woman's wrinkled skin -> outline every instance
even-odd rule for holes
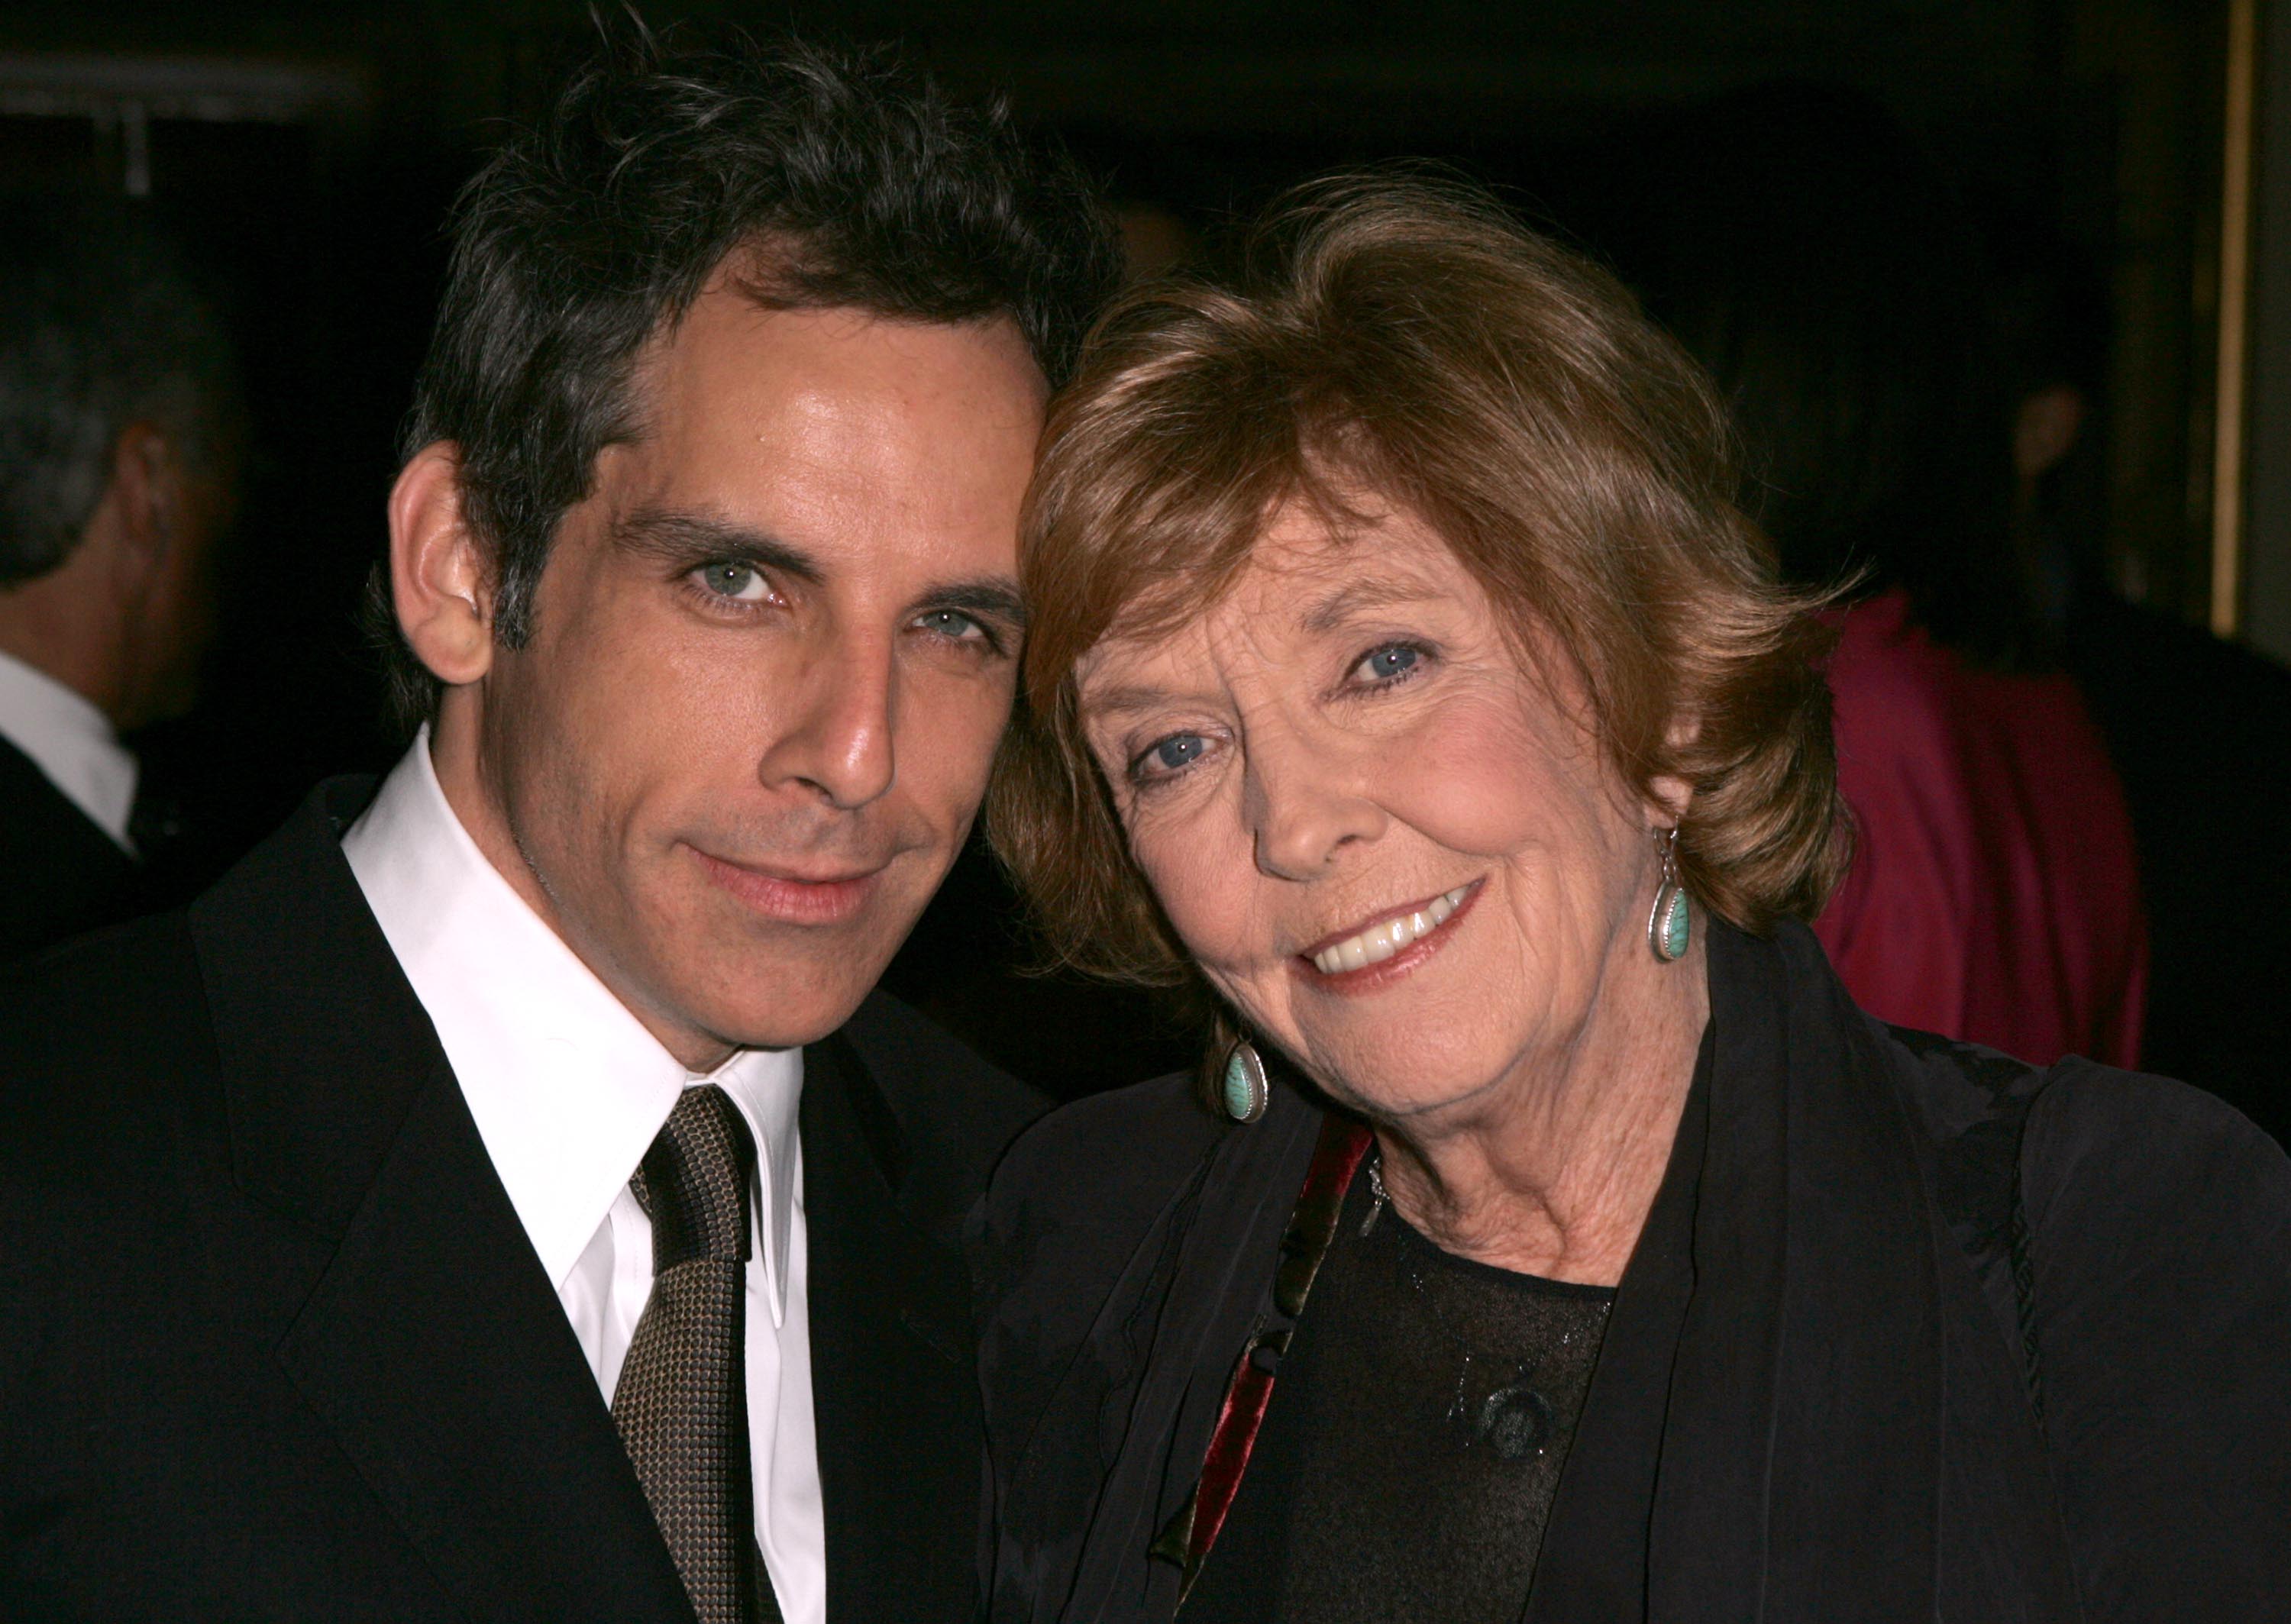
[[[1109,637],[1078,671],[1083,721],[1142,869],[1189,952],[1257,1034],[1290,1055],[1331,1097],[1376,1125],[1394,1203],[1448,1250],[1523,1272],[1605,1284],[1619,1280],[1661,1175],[1708,1009],[1700,938],[1678,963],[1658,961],[1645,932],[1660,869],[1657,837],[1686,807],[1687,785],[1657,779],[1651,800],[1632,794],[1599,745],[1570,661],[1528,657],[1477,582],[1429,528],[1404,511],[1360,499],[1340,534],[1311,505],[1295,502],[1275,514],[1239,581],[1208,612],[1163,637]],[[1411,917],[1468,888],[1448,920],[1378,964],[1330,975],[1312,956],[1399,912]]]

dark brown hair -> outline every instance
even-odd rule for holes
[[[466,512],[494,569],[495,639],[518,647],[529,635],[535,593],[563,514],[590,493],[601,448],[641,437],[644,413],[636,375],[646,348],[683,318],[715,269],[741,251],[757,251],[747,292],[768,309],[848,307],[894,318],[956,325],[1007,315],[1052,384],[1064,381],[1089,319],[1118,282],[1119,253],[1089,178],[1058,151],[1023,135],[1004,108],[958,105],[925,75],[884,49],[855,54],[721,28],[651,32],[632,14],[600,23],[604,40],[535,126],[515,135],[468,182],[455,207],[447,282],[402,446],[407,459],[437,440],[455,444]],[[434,711],[438,684],[404,644],[389,608],[386,570],[375,573],[367,616],[388,663],[393,712],[407,731]]]
[[[1846,857],[1821,657],[1831,640],[1813,600],[1777,584],[1770,547],[1739,509],[1724,412],[1699,369],[1602,270],[1515,222],[1484,194],[1415,174],[1336,177],[1293,193],[1269,215],[1237,287],[1185,281],[1134,291],[1101,319],[1073,382],[1053,404],[1022,537],[1022,573],[1033,611],[1020,707],[989,804],[989,832],[1063,961],[1097,975],[1165,986],[1191,980],[1190,965],[1134,863],[1079,723],[1073,673],[1079,659],[1108,633],[1153,635],[1202,612],[1238,575],[1274,513],[1298,498],[1343,512],[1349,492],[1398,504],[1431,526],[1515,623],[1523,659],[1532,642],[1554,645],[1575,663],[1599,735],[1623,782],[1643,793],[1659,775],[1683,777],[1696,792],[1676,843],[1684,882],[1707,908],[1753,932],[1820,909]]]

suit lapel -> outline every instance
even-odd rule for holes
[[[493,1168],[436,1038],[340,856],[335,825],[356,808],[357,786],[332,785],[192,912],[229,1088],[237,1175],[247,1194],[339,1243],[277,1350],[287,1372],[390,1514],[472,1620],[588,1617],[687,1622],[692,1614],[578,1345]]]
[[[492,1170],[451,1077],[434,1073],[421,1089],[334,1260],[280,1349],[288,1371],[392,1514],[475,1618],[690,1620],[683,1594],[576,1340]]]
[[[881,1618],[964,1619],[975,1611],[972,1580],[983,1454],[967,1276],[950,1221],[942,1226],[903,1205],[906,1149],[888,1103],[848,1041],[839,1035],[807,1049],[800,1122],[808,1251],[811,1362],[827,1553],[829,1624]]]

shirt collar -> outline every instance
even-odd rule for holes
[[[426,728],[343,839],[343,852],[393,952],[431,1019],[494,1165],[553,1287],[561,1288],[687,1084],[715,1081],[736,1101],[756,1138],[766,1222],[758,1226],[777,1321],[784,1308],[791,1218],[795,1201],[797,1113],[801,1081],[800,1050],[742,1050],[707,1079],[689,1073],[514,890],[474,843],[446,800],[433,770]]]
[[[133,849],[127,833],[138,776],[136,759],[120,744],[110,720],[98,706],[62,682],[13,655],[0,652],[0,732],[27,756],[68,800],[124,849]]]
[[[801,1050],[741,1050],[706,1079],[687,1076],[687,1082],[716,1081],[740,1108],[758,1148],[760,1246],[770,1289],[775,1327],[783,1323],[786,1301],[792,1217],[800,1203],[799,1111],[802,1079]]]

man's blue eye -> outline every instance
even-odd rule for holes
[[[1416,666],[1420,657],[1420,650],[1403,645],[1394,645],[1374,650],[1364,657],[1357,669],[1369,679],[1378,681],[1388,680],[1405,674]]]
[[[950,610],[929,612],[920,617],[920,623],[932,631],[956,639],[984,636],[983,629],[967,615]]]
[[[759,599],[762,595],[762,578],[753,566],[736,561],[722,561],[703,566],[699,573],[706,590],[721,597],[741,600]]]
[[[1152,747],[1148,753],[1150,762],[1164,771],[1178,771],[1189,765],[1202,754],[1205,743],[1198,735],[1175,735],[1160,742]]]

